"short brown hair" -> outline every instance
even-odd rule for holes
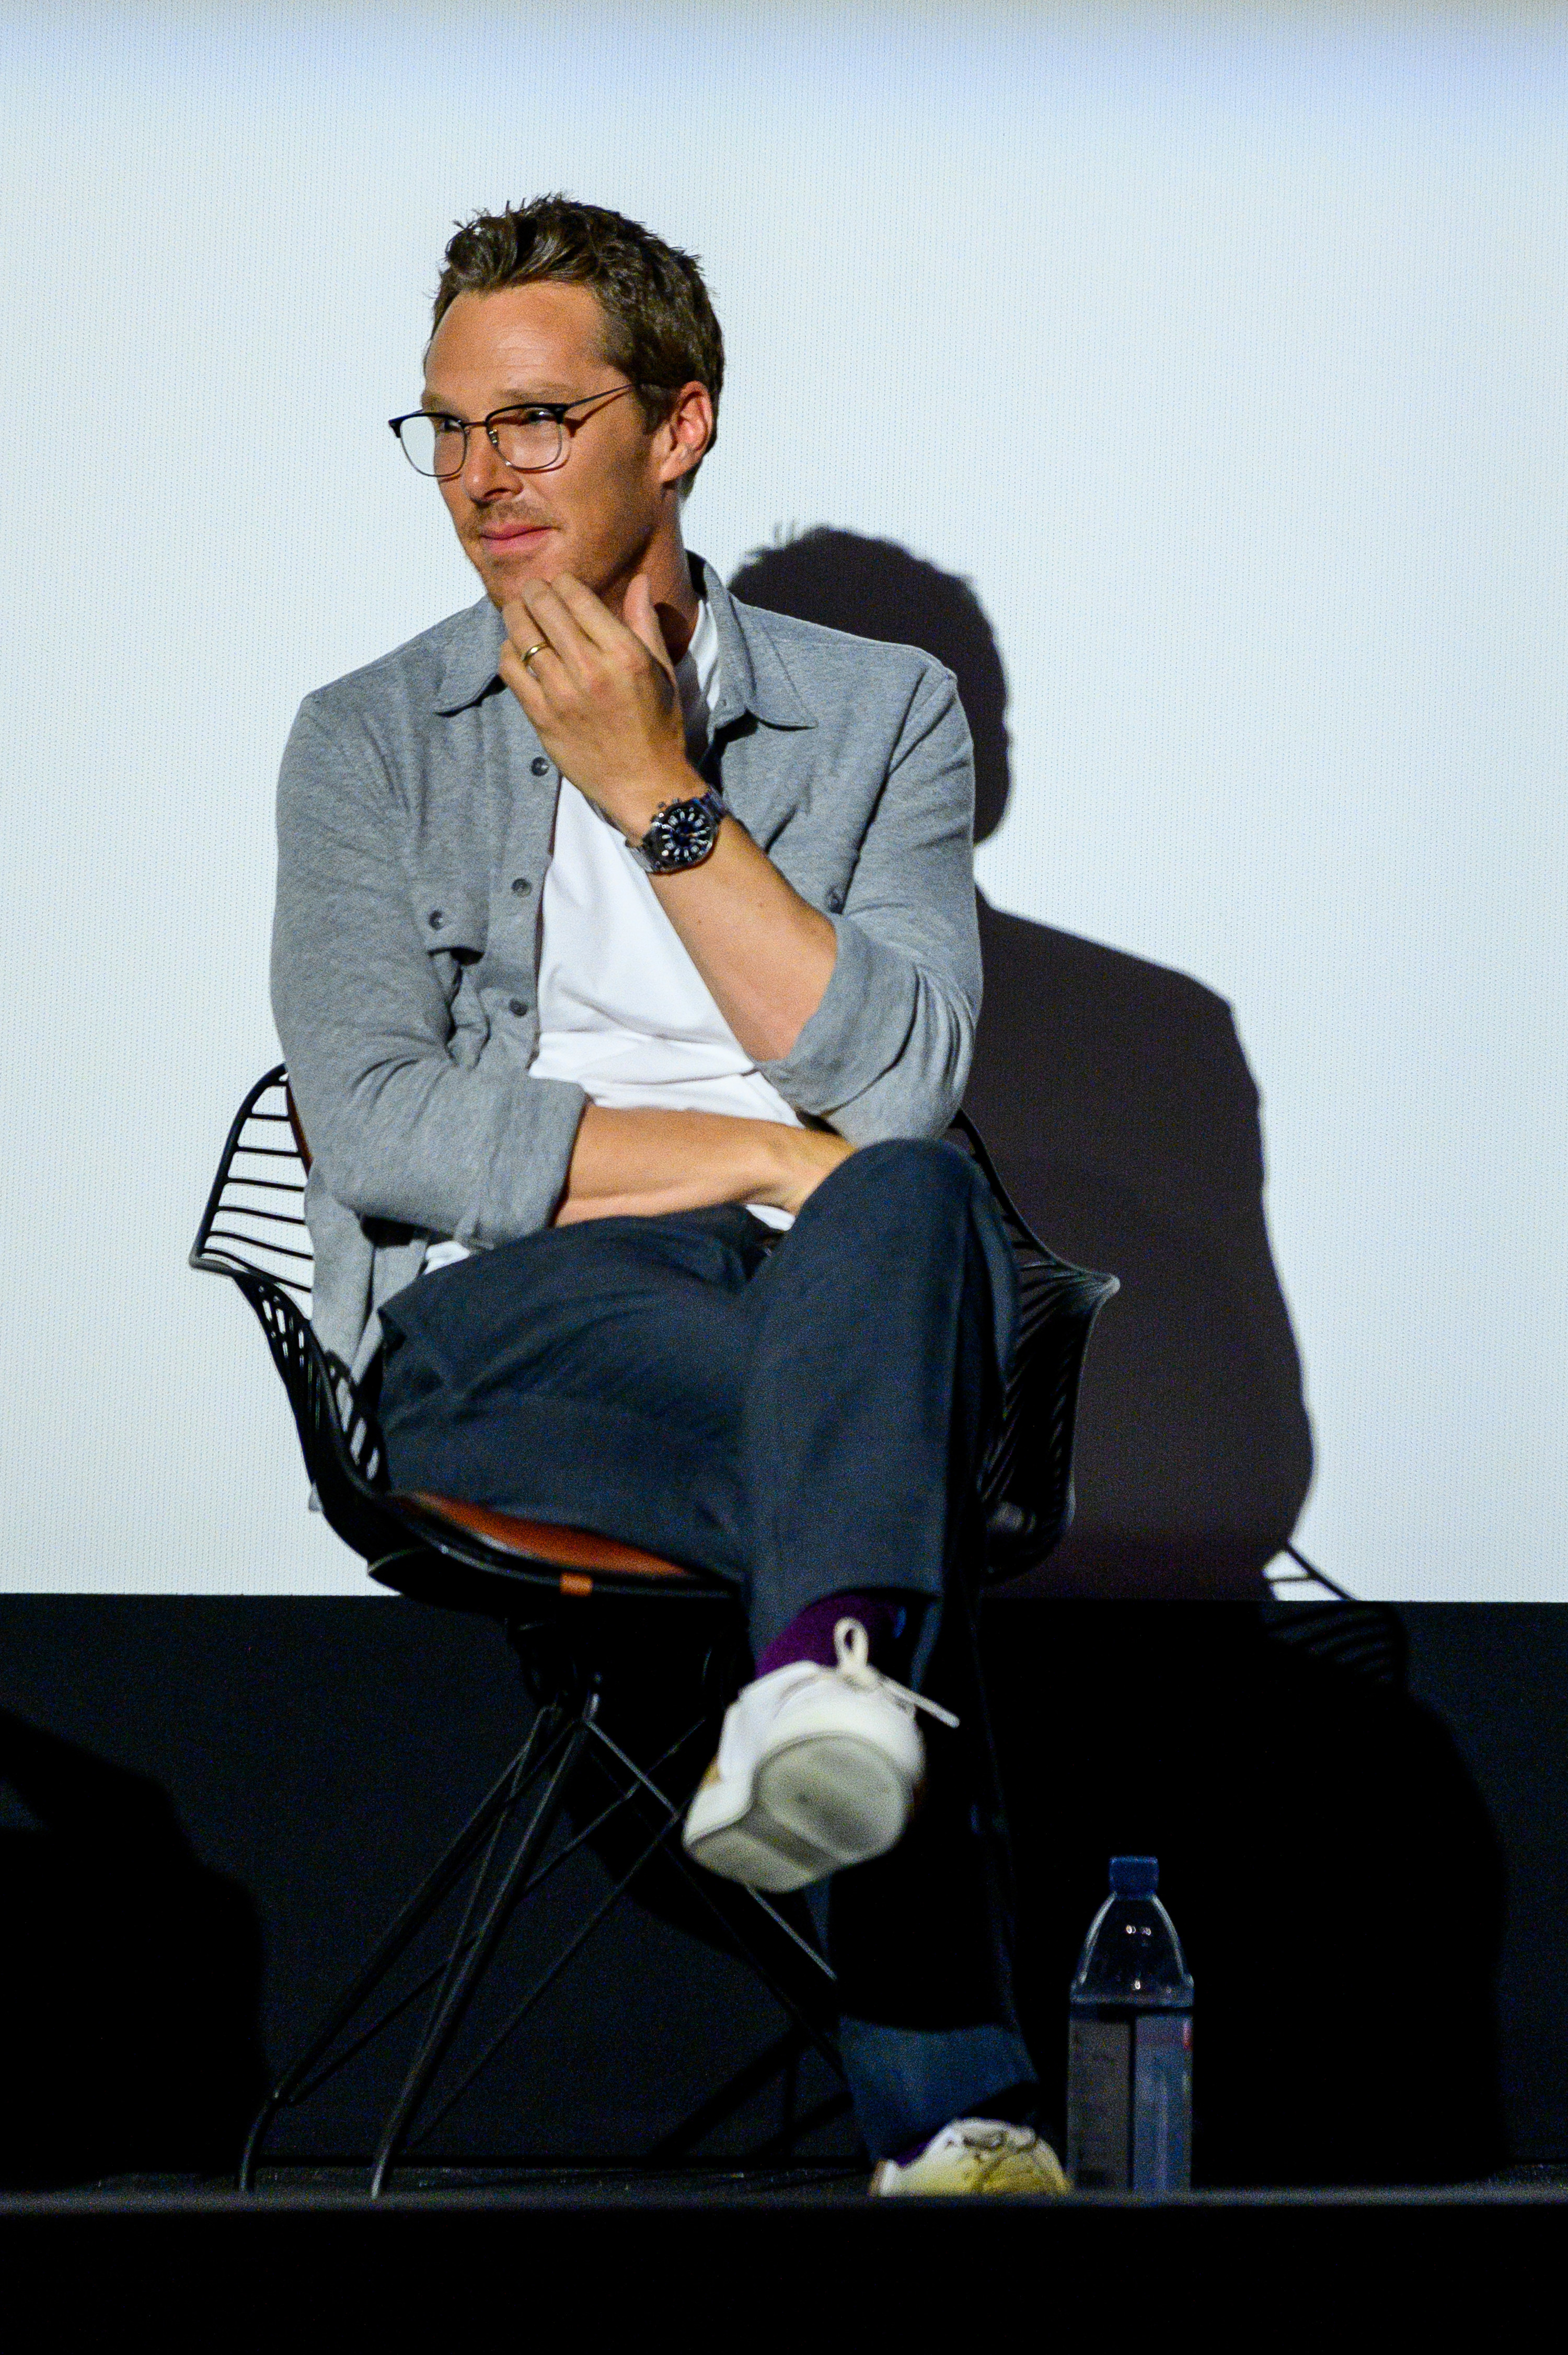
[[[650,432],[667,417],[676,392],[693,380],[707,387],[717,417],[724,373],[723,338],[697,260],[618,212],[552,194],[496,214],[478,213],[458,228],[448,244],[433,305],[432,336],[453,301],[464,293],[485,293],[535,282],[584,285],[595,294],[604,318],[604,358],[632,381]]]

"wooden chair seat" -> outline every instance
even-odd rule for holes
[[[698,1582],[692,1572],[679,1565],[622,1541],[575,1528],[541,1523],[479,1504],[425,1492],[409,1492],[389,1496],[388,1502],[415,1519],[421,1518],[455,1525],[510,1557],[560,1569],[561,1593],[581,1596],[592,1593],[593,1575],[600,1574]]]

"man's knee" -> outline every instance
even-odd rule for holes
[[[906,1216],[918,1213],[922,1208],[945,1209],[955,1204],[964,1209],[988,1193],[984,1177],[970,1156],[945,1140],[888,1139],[860,1148],[841,1165],[832,1182],[838,1187],[848,1181],[859,1191],[869,1193]]]
[[[864,1145],[833,1172],[806,1207],[817,1206],[817,1215],[833,1211],[881,1227],[896,1227],[902,1235],[928,1227],[950,1227],[973,1214],[974,1205],[990,1195],[974,1160],[954,1145],[929,1137],[885,1137],[877,1145]]]

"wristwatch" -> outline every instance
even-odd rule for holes
[[[722,819],[730,814],[719,790],[710,787],[699,795],[672,801],[660,805],[641,841],[628,844],[633,856],[647,874],[661,875],[683,871],[702,863],[712,852]]]

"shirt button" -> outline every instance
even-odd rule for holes
[[[430,911],[428,922],[431,927],[440,929],[445,922],[443,912],[440,909]]]
[[[514,879],[510,887],[513,893],[520,897],[527,895],[530,889],[528,878],[520,876]]]
[[[541,755],[534,758],[530,764],[532,773],[536,776],[541,777],[549,773],[550,764],[548,760]]]
[[[844,893],[836,888],[827,891],[826,903],[828,911],[836,913],[842,910],[844,902]]]
[[[525,1001],[517,997],[514,997],[509,1002],[509,1011],[514,1018],[521,1018],[525,1016],[528,1010]]]

